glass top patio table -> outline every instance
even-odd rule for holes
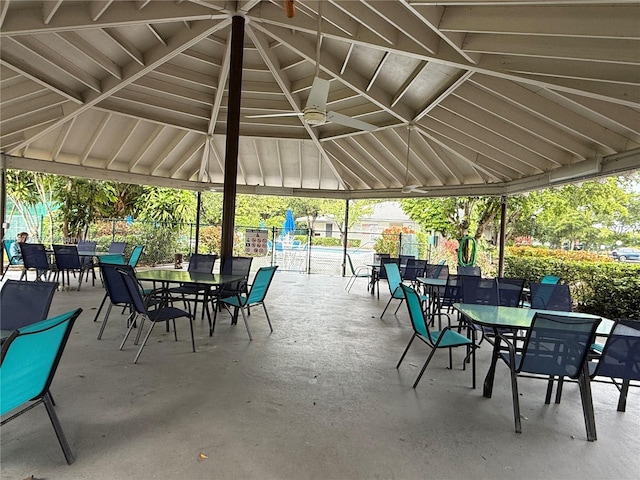
[[[614,325],[613,321],[603,317],[586,313],[532,309],[528,308],[486,305],[455,303],[453,306],[462,314],[470,318],[473,322],[486,327],[495,328],[529,329],[535,313],[539,312],[570,317],[576,317],[599,318],[602,320],[597,329],[597,335],[608,335]]]
[[[136,272],[136,277],[142,281],[150,281],[168,283],[197,284],[202,284],[212,286],[218,286],[243,280],[245,277],[241,275],[229,275],[195,272],[190,272],[183,270],[148,270]]]
[[[612,320],[595,315],[585,313],[532,309],[528,308],[454,303],[454,307],[462,314],[470,318],[473,322],[488,328],[503,329],[530,329],[534,315],[538,312],[569,317],[585,317],[602,319],[596,330],[598,335],[608,335],[615,324]],[[491,363],[483,384],[483,396],[491,399],[496,365],[500,352],[500,336],[496,336],[494,343]]]

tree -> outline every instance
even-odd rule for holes
[[[174,225],[181,223],[192,222],[195,220],[195,213],[196,201],[194,192],[167,188],[145,186],[143,195],[141,195],[136,203],[136,207],[140,213],[138,218],[142,220],[149,220]]]
[[[39,239],[40,225],[40,219],[37,212],[37,206],[42,204],[49,220],[49,231],[50,243],[53,238],[53,219],[52,210],[54,183],[55,176],[46,174],[25,171],[7,170],[7,195],[11,201],[13,207],[8,216],[10,222],[15,210],[20,213],[31,236],[35,239]]]

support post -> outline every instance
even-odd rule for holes
[[[344,224],[343,247],[343,252],[342,271],[341,273],[343,277],[346,275],[346,263],[347,259],[346,257],[348,245],[348,234],[349,212],[349,204],[350,200],[346,198],[345,203],[345,217]]]
[[[507,209],[507,196],[502,195],[501,200],[501,212],[500,229],[499,252],[498,277],[504,276],[504,259],[505,251],[506,231]]]
[[[233,255],[235,205],[239,143],[240,114],[243,58],[243,50],[245,19],[241,16],[233,16],[232,24],[228,105],[224,181],[222,227],[221,250],[221,262]]]

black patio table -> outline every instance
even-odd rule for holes
[[[141,281],[149,281],[153,282],[155,288],[156,281],[162,284],[162,289],[167,289],[169,284],[194,284],[205,285],[210,288],[219,287],[223,285],[243,280],[246,278],[241,275],[217,274],[212,273],[192,272],[181,270],[159,269],[157,270],[147,270],[136,272],[137,279]],[[207,313],[207,317],[211,322],[208,306],[205,309]]]

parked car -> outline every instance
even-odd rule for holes
[[[612,257],[620,261],[624,261],[631,260],[640,261],[640,248],[623,247],[622,248],[618,248],[612,251],[611,254]]]

